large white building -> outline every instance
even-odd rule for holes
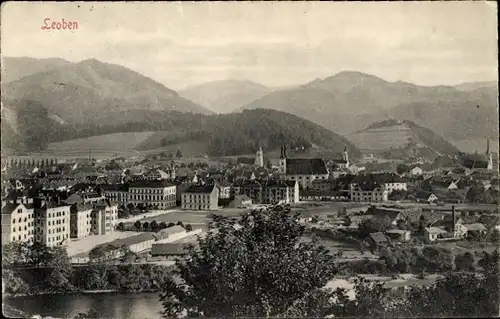
[[[218,208],[219,188],[214,184],[209,185],[193,185],[186,189],[181,198],[181,205],[182,209],[199,210],[215,210]]]
[[[91,233],[95,235],[102,235],[107,233],[112,232],[116,229],[118,217],[118,205],[108,200],[103,200],[93,205],[93,209],[91,213]]]
[[[329,174],[324,161],[320,158],[287,158],[285,145],[281,150],[281,155],[279,161],[279,171],[286,181],[287,180],[297,181],[299,185],[304,189],[310,189],[313,185],[313,181],[320,179],[324,180],[328,179]]]
[[[82,238],[90,235],[92,228],[92,219],[91,217],[93,209],[92,205],[88,204],[82,204],[78,203],[71,206],[70,211],[70,238]]]
[[[34,211],[33,204],[11,203],[5,203],[2,209],[2,245],[8,244],[12,242],[25,242],[32,243],[34,238]]]
[[[176,185],[165,180],[142,180],[133,182],[127,185],[101,185],[101,193],[108,199],[117,203],[126,205],[130,203],[136,205],[140,204],[145,205],[151,205],[158,209],[168,209],[176,206]]]
[[[358,175],[351,181],[349,189],[350,193],[350,197],[352,201],[369,202],[381,202],[388,201],[388,196],[394,191],[399,191],[397,190],[406,191],[408,183],[395,174],[389,173],[384,173],[382,174],[376,174]]]
[[[157,180],[151,181],[146,180],[142,181],[137,181],[130,184],[129,189],[128,202],[135,205],[140,204],[146,205],[150,204],[159,209],[168,209],[176,206],[176,185],[164,180]]]
[[[252,200],[253,203],[258,204],[275,204],[284,203],[286,204],[299,202],[299,185],[297,180],[266,180],[264,181],[247,181],[235,184],[234,187],[235,195],[245,195]]]
[[[63,203],[58,203],[46,198],[39,197],[34,199],[35,232],[35,237],[34,241],[50,247],[65,245],[69,242],[70,234],[70,205]]]

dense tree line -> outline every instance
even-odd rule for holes
[[[82,266],[72,267],[65,249],[61,247],[48,247],[38,244],[30,245],[23,243],[12,243],[2,248],[2,274],[5,286],[5,292],[12,295],[18,295],[48,293],[58,293],[77,292],[87,290],[115,290],[127,292],[134,291],[159,291],[170,276],[170,269],[166,267],[152,264],[126,264],[94,263]],[[124,254],[122,261],[126,262],[132,262],[135,260],[127,260],[128,254]],[[94,251],[94,255],[99,253]]]
[[[227,155],[246,154],[255,152],[259,143],[267,150],[276,149],[286,142],[290,150],[295,149],[309,149],[313,144],[325,147],[340,154],[347,145],[352,156],[360,155],[359,150],[345,138],[311,122],[286,113],[269,110],[249,110],[236,114],[210,115],[176,112],[165,112],[145,111],[140,114],[141,121],[134,120],[133,114],[117,115],[110,124],[100,123],[60,124],[50,119],[46,108],[33,102],[18,110],[18,122],[29,124],[20,126],[26,131],[22,132],[25,147],[30,150],[36,150],[45,149],[48,143],[79,138],[121,132],[160,131],[169,132],[160,140],[163,146],[192,141],[207,141],[210,155]]]

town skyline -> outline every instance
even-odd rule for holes
[[[425,86],[452,85],[469,82],[492,81],[497,80],[496,13],[496,2],[446,4],[446,10],[439,10],[440,3],[406,3],[362,4],[368,10],[360,12],[359,5],[344,3],[295,3],[294,4],[236,3],[157,4],[145,6],[137,3],[111,4],[36,4],[41,10],[25,10],[22,3],[4,5],[2,12],[11,12],[2,16],[2,56],[27,56],[35,58],[59,57],[72,62],[93,58],[105,62],[126,66],[175,90],[204,83],[229,79],[253,81],[271,87],[292,86],[331,76],[343,71],[355,71],[374,75],[390,82],[403,81]],[[55,21],[61,18],[79,23],[77,30],[40,30],[48,16]],[[165,19],[166,11],[170,18]]]

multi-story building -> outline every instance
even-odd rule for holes
[[[144,180],[142,181],[132,182],[129,186],[128,202],[135,205],[139,204],[148,205],[150,204],[159,209],[168,209],[176,206],[176,185],[172,183],[162,180],[156,181]]]
[[[264,181],[249,181],[235,184],[234,188],[235,192],[235,195],[245,195],[252,199],[252,202],[256,204],[292,203],[296,203],[299,202],[299,185],[297,180],[266,180]]]
[[[299,186],[297,180],[292,180],[278,181],[270,180],[263,184],[262,201],[267,204],[298,203],[299,201]]]
[[[34,241],[50,247],[56,246],[65,245],[69,242],[70,234],[70,205],[62,203],[55,202],[48,198],[43,197],[39,197],[34,200],[35,232],[35,237]]]
[[[91,233],[95,235],[102,235],[111,232],[113,232],[116,228],[118,217],[118,205],[108,200],[103,200],[93,205],[93,209],[90,215],[91,217]]]
[[[32,243],[34,236],[34,211],[33,204],[11,203],[6,203],[2,208],[2,245],[8,244],[12,242],[25,242]]]
[[[352,201],[375,202],[379,202],[388,201],[388,196],[391,192],[399,190],[407,191],[407,183],[401,178],[398,175],[390,173],[378,174],[358,175],[350,182],[350,196]]]
[[[128,185],[120,184],[107,184],[105,185],[101,185],[101,194],[107,199],[117,203],[125,205],[128,203],[129,193],[129,189]]]
[[[214,210],[218,208],[219,191],[215,183],[210,185],[193,185],[186,189],[182,195],[181,206],[183,209],[200,210]]]
[[[285,146],[282,146],[281,155],[279,161],[279,173],[287,180],[296,180],[303,189],[308,189],[312,188],[312,182],[319,179],[327,180],[329,175],[325,162],[320,158],[287,158]]]
[[[230,183],[226,181],[219,182],[216,183],[216,184],[219,190],[219,198],[226,199],[231,197],[231,185]]]
[[[238,181],[233,185],[233,189],[234,193],[232,197],[239,195],[245,195],[252,199],[252,203],[263,203],[262,184],[260,182],[253,180],[247,181]]]
[[[91,216],[93,208],[90,204],[73,204],[70,209],[70,238],[82,238],[90,235],[92,228],[92,223],[91,225],[92,220]]]

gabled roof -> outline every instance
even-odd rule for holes
[[[464,224],[468,231],[486,231],[486,227],[481,223],[475,223],[471,224]]]
[[[398,209],[392,208],[383,208],[372,206],[367,210],[365,214],[367,215],[371,215],[378,218],[383,218],[387,215],[389,217],[391,221],[395,219],[400,214],[404,215],[402,211]]]
[[[149,233],[144,233],[134,236],[123,238],[118,239],[111,242],[100,245],[98,246],[107,246],[107,247],[111,246],[116,248],[120,248],[122,246],[129,246],[131,245],[140,243],[151,240],[154,240],[155,238],[153,234],[148,232]]]
[[[2,214],[10,215],[13,212],[20,206],[22,205],[24,206],[23,204],[15,203],[7,203],[2,209]]]
[[[186,189],[185,192],[186,193],[201,193],[205,194],[212,193],[212,190],[213,192],[215,185],[213,184],[209,184],[211,185],[193,185]]]
[[[369,236],[374,242],[379,243],[387,242],[388,240],[386,236],[381,232],[377,232],[375,233],[370,233]]]
[[[286,175],[324,175],[328,174],[326,166],[322,158],[317,158],[305,159],[297,158],[293,158],[289,159],[286,159]]]
[[[166,228],[161,230],[156,233],[156,237],[162,237],[180,233],[184,233],[187,231],[182,226],[178,225],[174,225],[174,226]]]
[[[446,231],[436,227],[426,227],[425,229],[428,233],[433,234],[444,234],[448,233]]]
[[[237,164],[251,165],[255,164],[255,158],[243,157],[238,157],[237,162]]]
[[[161,188],[175,186],[175,184],[169,182],[164,180],[159,180],[161,181],[155,180],[141,180],[139,181],[134,181],[130,183],[129,187],[132,188]]]
[[[102,184],[101,183],[100,188],[102,191],[119,191],[128,192],[128,188],[129,188],[128,184]]]

